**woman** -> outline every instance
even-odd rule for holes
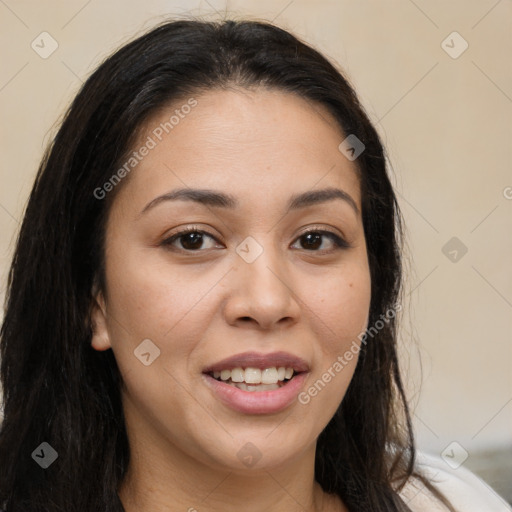
[[[168,22],[120,49],[89,78],[74,101],[42,163],[27,207],[12,266],[1,342],[4,419],[0,436],[0,497],[6,511],[218,511],[370,511],[456,510],[454,497],[437,489],[416,461],[411,424],[397,362],[396,339],[401,284],[400,213],[386,170],[382,144],[347,81],[323,56],[288,33],[265,22]],[[478,495],[480,511],[488,498]]]

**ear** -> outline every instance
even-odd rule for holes
[[[107,325],[106,305],[102,292],[100,291],[95,295],[92,306],[91,317],[93,332],[91,345],[95,350],[102,351],[109,349],[111,346]]]

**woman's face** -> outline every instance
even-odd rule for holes
[[[355,167],[337,148],[345,137],[327,111],[292,94],[259,89],[251,91],[210,91],[163,110],[147,123],[147,129],[135,146],[138,162],[122,184],[108,218],[106,242],[106,291],[98,296],[93,347],[98,350],[112,348],[124,380],[123,403],[129,434],[162,450],[216,468],[245,471],[257,461],[257,467],[273,468],[313,449],[317,438],[341,403],[356,366],[360,333],[366,329],[370,300],[370,278],[362,220],[360,189]],[[283,385],[290,372],[279,368],[293,368],[296,375]],[[249,388],[262,379],[267,383],[263,387]],[[183,229],[193,232],[178,236]]]

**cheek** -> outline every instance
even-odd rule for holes
[[[360,340],[367,326],[371,295],[370,277],[368,268],[363,265],[350,271],[338,273],[330,280],[320,282],[311,298],[312,322],[314,323],[318,341],[318,348],[315,367],[309,377],[304,390],[298,397],[299,403],[310,410],[312,415],[318,419],[315,428],[324,428],[335,413],[343,399],[353,376],[357,363],[361,344]]]
[[[149,261],[136,252],[133,256],[127,254],[117,260],[119,264],[112,264],[108,270],[107,286],[109,290],[109,329],[112,345],[117,357],[132,358],[134,349],[144,340],[149,338],[162,352],[162,356],[172,346],[173,358],[186,357],[193,349],[195,341],[204,333],[205,325],[211,321],[211,311],[206,309],[209,303],[208,293],[219,279],[217,275],[208,275],[200,271],[192,271],[190,268],[178,271],[162,264]]]
[[[161,265],[156,265],[151,260],[144,256],[143,251],[137,251],[133,255],[127,254],[122,258],[117,258],[118,264],[112,263],[107,284],[112,293],[110,296],[113,315],[117,314],[122,317],[133,327],[130,331],[139,331],[146,328],[151,330],[154,334],[162,334],[172,328],[173,324],[178,322],[201,296],[202,291],[199,283],[191,282],[186,273],[173,271]]]
[[[314,291],[310,296],[310,308],[317,318],[316,324],[319,331],[319,339],[327,340],[322,345],[324,352],[332,356],[338,353],[344,352],[346,346],[351,344],[366,328],[371,297],[371,288],[369,271],[367,267],[362,266],[345,272],[338,273],[328,280],[317,281]]]

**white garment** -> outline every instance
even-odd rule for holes
[[[454,470],[440,458],[422,453],[418,453],[417,462],[420,472],[425,475],[434,486],[440,490],[458,512],[512,512],[512,507],[492,489],[472,472],[462,466]],[[415,512],[446,512],[446,508],[417,480],[408,482],[400,494],[409,507]]]

